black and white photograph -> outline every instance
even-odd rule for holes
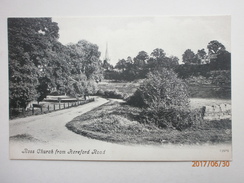
[[[10,159],[19,159],[105,161],[201,161],[206,160],[227,161],[232,160],[232,123],[231,80],[231,15],[217,16],[95,16],[73,17],[9,17],[7,21],[8,50],[9,130],[9,151]]]

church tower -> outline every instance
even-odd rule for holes
[[[104,63],[106,61],[108,64],[110,60],[108,52],[108,43],[106,43],[106,49],[105,54]]]

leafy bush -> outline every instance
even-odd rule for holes
[[[181,79],[177,78],[177,74],[172,71],[173,70],[168,70],[164,68],[159,69],[161,70],[154,71],[154,73],[149,73],[147,77],[148,77],[140,86],[134,94],[134,95],[127,100],[128,104],[133,105],[138,107],[142,107],[161,108],[159,107],[168,108],[174,106],[180,106],[188,108],[189,107],[188,90],[187,86]]]
[[[85,86],[88,93],[91,94],[95,94],[97,90],[97,86],[96,82],[92,80],[88,80],[85,84],[87,84]]]
[[[100,89],[99,89],[96,94],[96,95],[100,96],[104,96],[104,91]]]
[[[229,70],[220,70],[216,71],[212,71],[208,73],[209,80],[211,80],[212,84],[214,84],[218,86],[230,86],[231,84],[231,71]]]
[[[123,94],[117,91],[118,90],[112,90],[114,91],[108,90],[104,91],[100,89],[100,90],[97,91],[96,95],[97,95],[108,98],[120,99],[124,99],[124,98]]]
[[[193,110],[185,109],[181,107],[176,107],[172,108],[161,108],[157,111],[151,108],[144,109],[141,113],[141,121],[145,124],[152,124],[158,126],[156,127],[165,128],[171,128],[179,130],[183,130],[193,126],[194,125],[198,125],[202,123],[203,117],[201,110]]]
[[[122,94],[115,90],[113,91],[105,91],[104,93],[105,97],[109,98],[122,99],[123,99],[123,98]]]
[[[155,125],[161,128],[172,128],[176,129],[181,130],[188,128],[197,123],[201,123],[203,116],[202,110],[190,110],[189,107],[188,90],[187,86],[181,79],[177,78],[177,74],[171,70],[163,69],[158,70],[153,73],[149,73],[148,78],[142,84],[134,94],[128,99],[127,103],[131,105],[143,108],[140,121],[143,123]]]
[[[211,68],[209,64],[197,65],[190,65],[182,64],[177,66],[176,66],[174,70],[178,75],[179,77],[184,79],[188,78],[192,76],[206,76],[208,71],[212,69]]]
[[[210,79],[203,76],[190,76],[189,78],[185,79],[185,82],[191,85],[207,85],[212,83]]]
[[[229,70],[217,70],[215,71],[211,71],[207,72],[206,76],[191,76],[188,78],[183,80],[188,84],[190,97],[197,98],[221,98],[230,99],[231,97],[231,71]]]
[[[146,105],[143,99],[143,97],[141,91],[138,89],[137,89],[134,94],[126,99],[127,103],[128,104],[132,106],[139,107],[145,107]]]

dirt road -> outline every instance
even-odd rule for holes
[[[55,144],[60,143],[67,143],[72,140],[73,141],[78,138],[78,140],[80,136],[68,130],[65,126],[66,123],[70,121],[74,118],[95,108],[109,101],[102,98],[96,98],[95,101],[87,104],[72,108],[58,111],[47,114],[40,115],[23,118],[12,120],[10,120],[10,130],[9,128],[10,141],[16,141],[29,142],[33,141],[36,143],[40,142],[47,143]]]

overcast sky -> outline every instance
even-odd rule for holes
[[[84,39],[99,46],[99,50],[101,53],[101,58],[103,61],[106,48],[106,43],[108,43],[108,51],[111,62],[114,66],[118,61],[118,60],[123,58],[126,59],[129,55],[133,58],[137,55],[139,51],[145,51],[149,54],[156,48],[162,48],[168,56],[172,55],[177,57],[182,61],[182,55],[186,49],[190,49],[196,53],[198,49],[206,48],[208,43],[213,40],[217,40],[223,44],[229,52],[231,49],[231,21],[230,16],[195,16],[189,17],[180,16],[176,17],[90,17],[68,18],[53,18],[53,21],[58,23],[60,36],[59,41],[65,45],[69,43],[76,43],[80,40]]]

